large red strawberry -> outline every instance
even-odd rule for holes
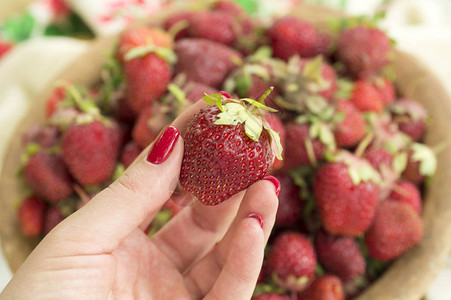
[[[70,196],[73,192],[73,180],[68,171],[60,154],[53,154],[43,150],[42,150],[30,156],[24,167],[23,172],[24,178],[28,185],[32,188],[36,195],[50,202],[56,203]]]
[[[393,121],[398,124],[399,129],[403,132],[408,135],[416,142],[420,141],[425,133],[426,123],[427,114],[423,106],[417,102],[407,99],[400,99],[391,106],[391,110],[393,115]]]
[[[28,237],[34,237],[38,236],[42,233],[44,220],[44,216],[46,208],[46,204],[34,195],[23,200],[18,210],[18,218],[19,224],[24,235]]]
[[[268,255],[267,262],[268,271],[272,274],[273,279],[281,286],[288,289],[296,291],[300,291],[306,288],[314,276],[316,265],[316,257],[314,249],[307,237],[299,233],[293,232],[284,232],[276,238]]]
[[[190,19],[190,24],[188,28],[189,35],[192,37],[205,39],[220,43],[229,46],[233,44],[237,38],[240,30],[239,25],[233,16],[225,12],[219,11],[202,11],[193,13]]]
[[[114,171],[121,141],[118,135],[118,127],[116,123],[109,119],[105,119],[105,124],[98,120],[85,123],[74,123],[67,129],[62,138],[62,152],[63,158],[70,172],[76,180],[85,186],[96,185],[104,182],[110,179]]]
[[[188,80],[202,83],[218,89],[222,84],[225,78],[237,65],[242,59],[242,55],[233,49],[219,43],[203,39],[188,38],[177,41],[175,45],[175,49],[178,59],[176,66],[176,73],[185,73]]]
[[[315,177],[313,186],[316,203],[320,213],[326,231],[332,234],[339,234],[349,236],[357,236],[366,231],[371,224],[379,197],[380,191],[378,185],[380,178],[376,170],[367,162],[351,154],[342,152],[342,157],[337,157],[337,162],[326,163],[317,172]]]
[[[364,138],[366,131],[366,123],[364,118],[361,112],[349,101],[340,101],[336,107],[336,112],[343,114],[343,118],[340,122],[335,125],[334,132],[335,139],[338,147],[350,147],[354,146],[360,142]]]
[[[279,204],[277,212],[275,224],[279,227],[287,227],[295,225],[302,217],[303,206],[303,202],[299,196],[299,187],[295,185],[294,181],[288,174],[284,173],[277,173],[273,175],[279,180],[281,187],[279,198]]]
[[[302,57],[306,57],[314,52],[313,50],[316,45],[317,34],[315,29],[312,24],[306,22],[294,17],[283,17],[274,22],[274,23],[267,33],[267,34],[271,40],[271,45],[273,49],[274,56],[286,60],[295,55],[299,55]]]
[[[323,267],[328,271],[336,275],[345,282],[352,280],[365,273],[366,263],[359,246],[354,238],[336,235],[331,235],[320,229],[316,234],[315,239],[315,247],[318,260]]]
[[[203,97],[207,103],[211,104],[196,114],[188,124],[184,137],[185,144],[184,155],[181,168],[180,179],[182,186],[204,204],[211,205],[216,205],[226,200],[231,196],[264,177],[271,166],[274,155],[271,149],[271,141],[275,138],[278,142],[278,136],[271,129],[264,127],[262,116],[257,114],[257,107],[265,107],[256,101],[249,103],[244,100],[226,99],[221,93]]]
[[[284,169],[287,170],[303,165],[310,164],[322,159],[324,152],[324,144],[317,138],[310,138],[310,126],[306,124],[299,124],[292,122],[287,124],[285,128],[287,144],[286,142],[284,153],[285,153],[284,160]]]
[[[365,243],[367,247],[369,256],[375,259],[386,262],[394,259],[401,255],[418,243],[419,243],[423,235],[423,229],[422,222],[418,214],[408,204],[397,201],[382,201],[378,207],[373,223],[365,235]]]
[[[352,95],[350,100],[358,110],[365,112],[372,112],[381,113],[384,108],[384,103],[379,93],[376,89],[372,84],[365,80],[358,80],[354,83],[354,87],[352,91]]]
[[[325,275],[315,279],[307,289],[299,294],[298,300],[344,300],[345,298],[344,289],[342,283],[338,277],[331,275]]]
[[[291,300],[291,299],[288,295],[275,293],[263,293],[251,299],[254,300]]]
[[[358,77],[367,77],[377,72],[388,63],[389,59],[388,58],[391,47],[390,41],[386,34],[377,28],[370,28],[362,25],[346,29],[342,31],[338,39],[337,48],[337,53],[338,57],[346,66],[349,72]]]
[[[408,181],[399,181],[394,187],[394,188],[389,195],[387,199],[403,202],[408,204],[419,214],[421,214],[422,206],[421,198],[421,194],[417,186]]]

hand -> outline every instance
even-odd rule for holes
[[[204,105],[201,100],[175,121],[171,127],[167,127],[156,141],[146,149],[119,179],[92,199],[89,203],[59,224],[41,242],[16,273],[0,297],[6,299],[184,299],[250,299],[262,265],[264,248],[274,224],[278,201],[273,177],[260,181],[218,206],[210,207],[199,203],[185,208],[178,214],[151,239],[143,232],[164,203],[169,199],[176,186],[183,155],[183,141],[176,128],[183,128],[188,119]],[[151,153],[147,159],[146,153]]]

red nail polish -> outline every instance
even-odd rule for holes
[[[255,213],[250,213],[248,216],[248,218],[255,218],[259,223],[261,228],[263,229],[264,222],[262,217],[259,214]]]
[[[224,97],[225,97],[226,99],[231,98],[233,97],[228,93],[224,91],[220,91],[219,93]]]
[[[271,175],[267,175],[262,179],[267,180],[273,183],[275,187],[275,192],[277,196],[278,197],[280,193],[281,187],[279,180],[275,177]]]
[[[175,127],[169,124],[160,135],[157,140],[154,144],[147,157],[147,161],[153,164],[157,165],[163,163],[168,157],[171,153],[177,140],[180,135],[179,130]]]

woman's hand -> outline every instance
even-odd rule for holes
[[[169,199],[177,184],[183,155],[183,141],[177,128],[183,129],[187,120],[205,104],[201,100],[175,121],[172,126],[166,127],[153,144],[141,154],[130,168],[115,182],[96,196],[85,206],[66,219],[45,237],[17,272],[0,297],[4,299],[193,299],[250,299],[262,265],[264,248],[274,223],[278,203],[276,192],[279,188],[277,179],[271,176],[254,184],[245,191],[237,194],[219,206],[211,207],[198,203],[184,209],[150,239],[144,231],[165,202]]]

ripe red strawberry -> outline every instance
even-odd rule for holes
[[[361,111],[366,112],[370,111],[372,112],[381,113],[384,108],[384,103],[381,98],[379,93],[373,85],[367,81],[363,80],[357,80],[355,83],[350,101],[355,105],[355,107]]]
[[[57,127],[51,126],[46,126],[35,124],[30,127],[25,133],[22,138],[22,145],[26,146],[30,144],[34,144],[38,145],[43,148],[49,148],[57,145],[58,141],[59,132]]]
[[[173,41],[170,35],[164,31],[158,28],[142,27],[135,27],[127,30],[121,35],[118,47],[118,57],[119,61],[123,64],[127,60],[125,57],[128,52],[133,49],[138,47],[151,46],[173,48]]]
[[[251,299],[254,300],[291,300],[291,298],[287,295],[283,294],[271,293],[263,293]]]
[[[382,148],[373,148],[373,147],[364,152],[364,158],[368,160],[368,161],[376,170],[380,171],[381,169],[381,165],[384,165],[390,168],[391,168],[393,161],[393,155],[388,151]]]
[[[402,178],[407,180],[417,185],[421,184],[424,180],[426,176],[432,176],[435,172],[437,165],[437,161],[434,153],[430,148],[423,144],[416,143],[412,145],[412,149],[408,151],[408,159],[406,167],[402,174]]]
[[[210,86],[197,82],[190,82],[185,85],[183,89],[186,95],[185,94],[186,99],[193,103],[196,102],[201,99],[206,95],[204,94],[214,94],[218,92],[218,90]]]
[[[157,136],[162,129],[170,122],[167,117],[158,103],[154,103],[154,104],[143,109],[139,115],[133,129],[132,134],[133,139],[137,145],[143,149],[147,147]]]
[[[316,278],[308,288],[304,291],[299,294],[298,300],[344,300],[345,298],[344,289],[342,283],[338,277],[331,275],[326,275]]]
[[[13,48],[13,44],[8,43],[4,41],[0,40],[0,59],[3,56]]]
[[[232,1],[222,0],[215,2],[213,8],[213,9],[217,11],[225,12],[236,16],[241,16],[245,15],[245,12],[239,5]]]
[[[28,185],[32,188],[36,195],[52,203],[56,203],[72,195],[73,191],[72,184],[73,186],[73,181],[65,165],[61,155],[48,153],[44,150],[41,150],[30,157],[24,167],[23,172],[24,178]]]
[[[59,103],[63,101],[65,99],[66,95],[66,88],[64,87],[56,87],[53,91],[52,93],[47,100],[46,105],[46,117],[49,119],[58,108]]]
[[[394,189],[391,192],[388,199],[403,202],[408,204],[419,214],[421,214],[422,206],[421,198],[421,194],[419,190],[415,185],[408,181],[401,181],[396,184]]]
[[[215,205],[219,204],[238,192],[245,189],[253,183],[263,178],[267,173],[272,163],[273,155],[271,148],[272,130],[263,127],[262,117],[254,114],[250,110],[246,105],[243,100],[227,99],[219,93],[204,97],[205,101],[210,104],[195,115],[188,125],[184,136],[185,146],[184,155],[181,168],[180,181],[183,187],[194,195],[198,200],[207,205]],[[238,114],[241,114],[238,121]]]
[[[392,82],[386,78],[382,77],[377,77],[373,82],[373,84],[379,93],[380,97],[386,106],[387,105],[393,103],[396,99],[395,88]]]
[[[313,47],[313,52],[306,56],[313,57],[319,55],[328,56],[331,49],[332,41],[332,37],[326,34],[318,33],[317,32],[316,42],[314,48]]]
[[[273,113],[269,113],[265,115],[265,120],[270,127],[272,129],[278,133],[280,138],[280,142],[283,148],[285,147],[285,141],[286,135],[285,128],[281,121],[277,115]],[[272,166],[272,170],[279,169],[283,166],[283,160],[279,160],[278,158],[275,158]],[[283,158],[283,154],[282,152],[282,156]]]
[[[120,162],[126,167],[127,167],[132,164],[134,160],[138,157],[141,152],[142,148],[137,145],[134,141],[130,141],[130,142],[126,144],[122,151],[120,158]]]
[[[338,147],[350,147],[354,146],[360,142],[364,138],[366,131],[366,122],[361,112],[349,101],[340,101],[335,108],[338,113],[343,113],[344,117],[342,121],[336,124],[334,132],[335,139]]]
[[[164,94],[171,79],[171,70],[168,62],[154,53],[149,53],[145,55],[146,56],[134,58],[125,62],[124,67],[124,72],[127,84],[126,91],[126,97],[130,107],[135,113],[138,113],[147,106],[156,101]]]
[[[373,223],[365,235],[365,243],[367,247],[369,256],[373,258],[384,262],[393,260],[421,241],[423,234],[423,229],[422,222],[418,214],[408,204],[397,201],[382,201],[379,205],[376,212]]]
[[[318,260],[323,267],[328,271],[338,276],[344,282],[350,281],[365,273],[366,264],[358,243],[353,239],[354,238],[336,235],[330,235],[321,229],[316,233],[315,240],[315,247]]]
[[[416,142],[420,141],[425,133],[426,123],[427,114],[423,106],[417,102],[411,100],[405,99],[400,99],[391,106],[391,110],[393,114],[393,121],[398,124],[399,129],[403,132],[408,135]]]
[[[222,44],[207,40],[206,39],[183,39],[176,42],[175,49],[178,59],[176,66],[176,73],[182,72],[186,74],[188,80],[202,83],[218,89],[222,84],[226,76],[237,66],[237,62],[242,60],[242,55],[238,52]]]
[[[59,207],[52,206],[54,207],[49,207],[46,211],[44,219],[44,228],[43,232],[45,236],[46,235],[57,225],[62,221],[66,218],[65,217],[61,212]]]
[[[117,110],[116,108],[115,114],[116,118],[121,121],[128,124],[133,124],[136,120],[137,116],[135,112],[131,109],[128,102],[126,98],[120,98],[118,101]]]
[[[274,175],[279,181],[281,185],[281,188],[279,196],[279,204],[276,216],[275,224],[279,227],[287,227],[295,225],[302,217],[303,206],[303,202],[299,196],[299,187],[295,185],[294,181],[288,174],[284,173],[276,173],[272,175]]]
[[[287,170],[298,167],[302,165],[311,164],[313,160],[321,160],[324,154],[324,145],[316,138],[310,138],[309,132],[310,126],[306,124],[298,124],[293,122],[286,125],[285,129],[286,135],[286,140],[291,142],[286,143],[284,153],[285,153],[284,160],[284,170]],[[308,149],[311,145],[313,155],[310,156]]]
[[[92,122],[84,124],[73,124],[67,129],[62,138],[62,152],[63,158],[70,172],[76,180],[85,186],[96,185],[110,179],[114,171],[121,141],[117,134],[118,130],[117,124],[108,119],[108,125],[104,125],[101,121],[96,120]]]
[[[315,29],[312,24],[293,17],[283,17],[274,22],[274,23],[267,33],[267,34],[271,40],[271,44],[274,56],[287,61],[292,55],[299,55],[302,57],[307,57],[312,54],[316,44],[317,34]]]
[[[346,155],[342,158],[337,157],[337,162],[327,163],[318,170],[315,177],[313,187],[316,203],[319,210],[324,227],[326,231],[332,234],[339,234],[349,236],[357,236],[366,231],[371,224],[379,197],[380,190],[377,183],[380,179],[378,173],[373,169],[369,163],[350,154],[342,153]]]
[[[202,38],[230,46],[235,42],[239,33],[239,25],[234,18],[234,17],[227,13],[219,11],[203,11],[199,12],[195,12],[190,19],[190,24],[188,28],[189,36],[197,38]]]
[[[18,212],[18,220],[22,231],[25,236],[30,237],[35,237],[41,234],[43,229],[44,216],[46,208],[46,204],[38,198],[34,196],[24,199],[19,207]]]
[[[337,53],[338,57],[346,66],[349,72],[355,76],[363,78],[367,77],[377,72],[388,63],[388,56],[391,49],[391,44],[389,39],[385,33],[376,28],[371,28],[363,26],[358,26],[346,29],[342,31],[338,39],[337,48]]]
[[[267,262],[268,270],[277,284],[278,284],[282,287],[295,291],[300,291],[306,288],[314,276],[316,265],[316,257],[314,249],[310,241],[302,234],[294,232],[284,232],[276,238],[268,255]]]
[[[181,12],[175,13],[170,15],[166,20],[163,25],[164,29],[168,31],[176,30],[178,32],[177,33],[173,39],[178,40],[189,36],[188,27],[189,27],[191,18],[194,13],[192,12],[187,11],[183,11]]]

